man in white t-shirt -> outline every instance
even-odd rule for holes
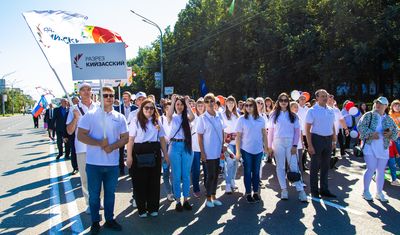
[[[82,116],[84,116],[88,111],[97,109],[98,106],[91,100],[92,93],[90,83],[83,83],[79,85],[79,94],[81,99],[77,105],[73,107],[73,111],[68,112],[68,115],[66,123],[67,133],[71,136],[75,131],[75,147],[78,169],[80,173],[81,185],[82,191],[85,201],[87,207],[85,213],[90,214],[89,202],[89,198],[87,185],[86,166],[86,145],[78,140],[78,124]]]
[[[116,222],[114,218],[115,191],[117,186],[119,173],[119,148],[128,143],[128,128],[125,116],[113,109],[114,98],[115,92],[113,87],[102,87],[104,103],[104,111],[101,109],[92,110],[83,116],[78,126],[78,140],[86,144],[87,148],[86,169],[88,181],[89,201],[92,222],[91,233],[96,235],[100,230],[100,195],[102,184],[104,188],[104,214],[106,222],[104,226],[116,231],[122,231],[121,225]]]
[[[312,196],[318,198],[321,196],[335,198],[336,196],[329,191],[328,184],[328,174],[332,150],[336,147],[336,133],[334,123],[335,117],[334,112],[327,104],[328,98],[328,94],[326,90],[320,89],[315,94],[317,102],[313,107],[308,110],[306,117],[306,125],[305,127],[308,144],[308,151],[311,157],[310,178],[310,187]],[[320,171],[320,189],[318,186],[318,174]]]

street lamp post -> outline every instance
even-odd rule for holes
[[[159,30],[160,34],[160,69],[161,77],[160,81],[161,85],[160,84],[161,90],[161,94],[160,98],[163,98],[164,96],[164,85],[163,66],[163,36],[161,28],[154,22],[143,16],[137,13],[132,10],[129,11],[143,19],[142,20],[142,21],[151,25],[155,27]]]

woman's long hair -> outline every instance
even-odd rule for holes
[[[236,117],[240,117],[239,116],[237,112],[237,105],[236,100],[233,96],[229,96],[226,101],[225,113],[228,120],[232,120],[231,119],[232,114],[236,116]],[[227,104],[229,102],[233,102],[234,104],[233,111],[231,112],[228,107]]]
[[[394,106],[398,104],[400,104],[400,100],[397,99],[393,101],[392,102],[390,106],[389,115],[394,114],[392,113],[396,113],[394,109]]]
[[[248,98],[245,103],[244,105],[246,105],[246,103],[250,102],[252,104],[253,108],[253,116],[254,120],[258,119],[259,118],[259,114],[257,109],[256,102],[254,98]],[[248,119],[249,113],[248,113],[246,108],[244,106],[244,118],[247,119]]]
[[[184,133],[185,139],[185,148],[187,152],[191,152],[192,150],[192,144],[191,135],[192,137],[190,125],[188,117],[187,109],[191,107],[187,107],[187,106],[185,102],[185,98],[182,96],[178,96],[176,99],[174,106],[175,113],[177,113],[175,106],[176,102],[180,101],[183,105],[184,107],[182,113],[182,128]]]
[[[288,94],[284,93],[281,93],[278,97],[278,99],[275,104],[273,112],[270,116],[274,118],[274,122],[276,125],[276,122],[281,112],[281,108],[279,102],[280,104],[279,100],[283,97],[286,97],[288,101],[287,111],[289,112],[289,119],[291,123],[295,123],[294,122],[297,117],[297,115],[290,110],[290,105],[289,98]]]
[[[154,103],[151,99],[147,99],[145,100],[144,100],[140,107],[137,117],[138,117],[138,121],[141,128],[146,132],[147,130],[146,123],[147,125],[148,120],[144,114],[143,109],[144,111],[144,107],[148,104],[151,103],[154,108],[154,111],[151,117],[152,117],[151,123],[155,126],[159,125],[158,124],[159,115]]]

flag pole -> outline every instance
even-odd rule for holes
[[[70,102],[70,106],[71,108],[73,104],[71,99],[62,82],[57,73],[50,63],[47,57],[39,43],[36,39],[34,34],[27,21],[24,15],[22,14],[26,23],[27,23],[28,27],[34,38],[41,51],[45,58],[47,62],[57,79],[62,88],[66,95],[68,100]]]
[[[106,139],[106,125],[105,121],[106,115],[104,105],[103,88],[103,81],[104,80],[100,79],[100,97],[101,105],[103,112],[102,125],[103,123],[103,139]]]

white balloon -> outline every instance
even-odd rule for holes
[[[358,108],[357,107],[353,107],[349,109],[349,114],[353,116],[357,115],[358,111]]]
[[[298,90],[293,90],[291,93],[291,98],[296,101],[299,99],[301,94],[300,93]]]
[[[350,133],[351,138],[357,138],[358,136],[358,132],[356,130],[352,130]]]

